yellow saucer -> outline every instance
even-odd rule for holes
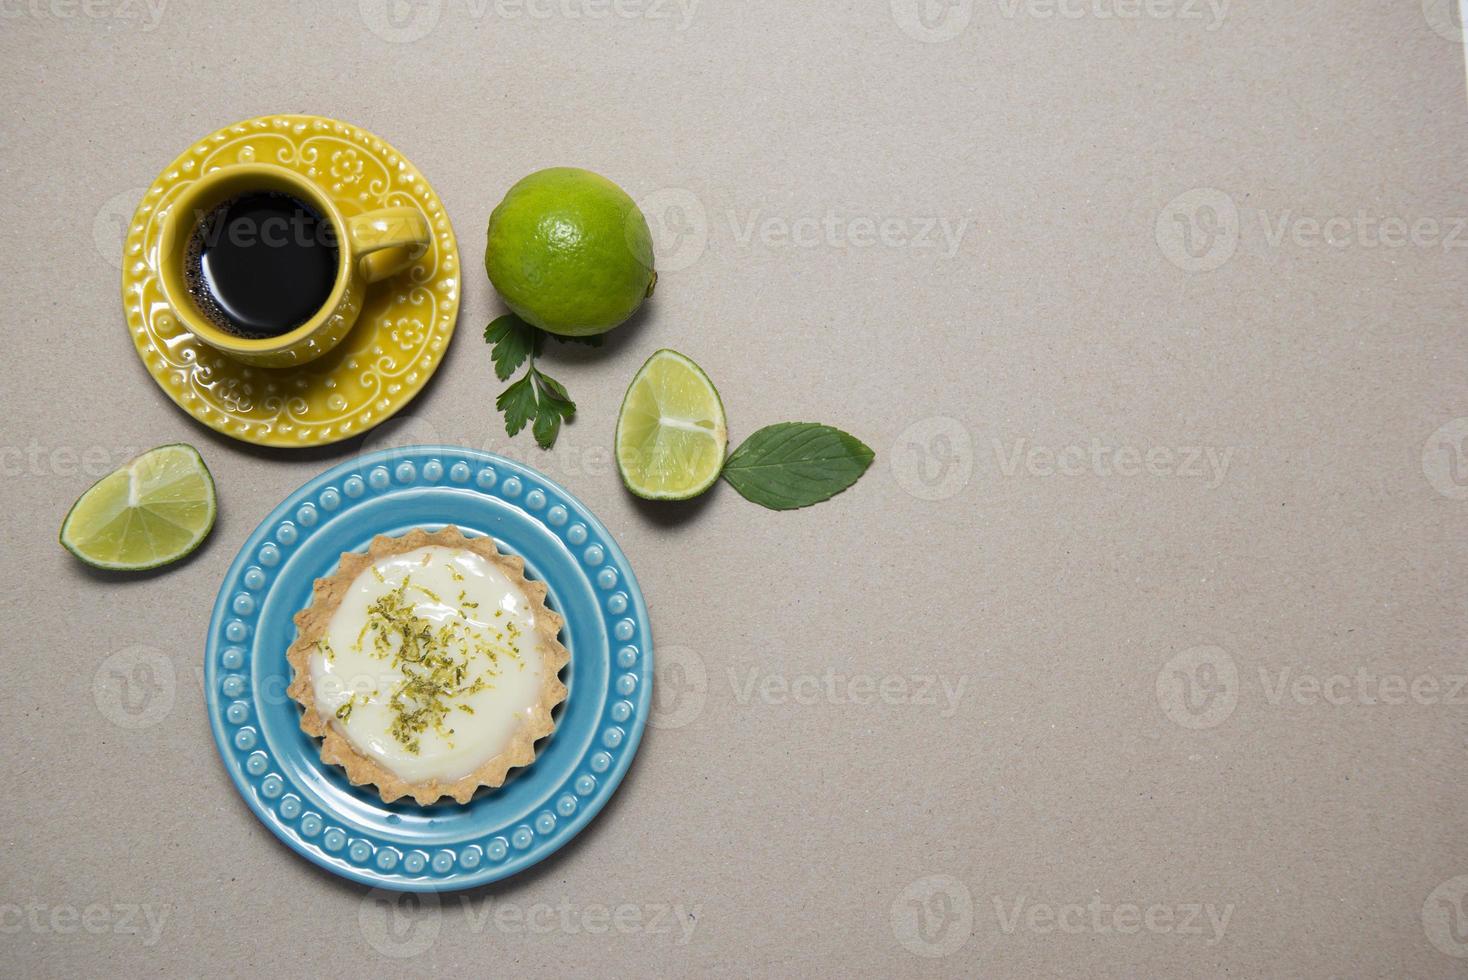
[[[132,220],[124,249],[122,292],[127,324],[146,369],[175,403],[204,424],[235,439],[275,447],[318,446],[357,436],[392,416],[419,392],[436,369],[455,328],[460,301],[459,256],[453,231],[439,198],[419,172],[389,144],[369,132],[335,120],[305,115],[272,115],[236,123],[205,137],[174,160],[148,190]],[[185,331],[167,304],[158,275],[159,214],[182,189],[213,168],[238,161],[278,164],[310,178],[330,194],[347,217],[383,207],[414,205],[427,217],[435,239],[425,256],[407,270],[369,288],[359,320],[338,348],[301,367],[274,369],[249,367],[212,349]]]

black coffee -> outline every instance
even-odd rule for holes
[[[190,294],[202,314],[221,330],[247,339],[280,336],[304,324],[319,312],[333,291],[338,271],[339,253],[333,225],[310,204],[282,192],[251,192],[228,199],[203,216],[196,227],[185,256],[185,278]]]

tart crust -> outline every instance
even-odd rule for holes
[[[556,639],[564,620],[545,605],[546,585],[525,578],[523,559],[498,553],[490,536],[466,538],[455,525],[430,533],[418,528],[399,538],[375,537],[366,553],[344,552],[334,574],[314,581],[312,602],[293,617],[299,634],[286,653],[294,675],[287,691],[302,707],[301,729],[319,739],[322,762],[342,766],[352,785],[374,785],[383,801],[390,803],[409,795],[420,805],[430,805],[446,795],[465,805],[480,786],[501,787],[510,768],[529,766],[535,759],[535,741],[553,733],[552,709],[566,699],[567,690],[558,675],[570,660],[569,651]],[[502,751],[456,781],[446,782],[433,778],[426,782],[408,782],[373,758],[360,752],[334,724],[317,710],[310,664],[318,642],[326,635],[332,619],[352,583],[377,560],[427,547],[442,547],[472,551],[497,566],[528,599],[540,645],[543,673],[539,702]]]

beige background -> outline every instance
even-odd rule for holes
[[[462,975],[1468,976],[1468,873],[1464,660],[1468,502],[1464,56],[1441,0],[1378,2],[1055,0],[783,1],[413,0],[390,18],[383,2],[257,3],[0,1],[0,258],[9,345],[0,362],[5,548],[0,944],[7,975],[100,975],[429,972]],[[141,191],[179,150],[213,128],[260,113],[333,115],[382,133],[435,182],[468,260],[460,332],[439,375],[387,441],[443,440],[508,453],[564,482],[602,517],[631,557],[652,610],[660,664],[657,721],[619,794],[583,837],[532,873],[468,895],[394,907],[297,859],[254,820],[219,766],[202,704],[202,642],[217,584],[246,535],[281,497],[356,445],[308,456],[252,450],[201,430],[148,380],[125,335],[116,285],[122,228]],[[488,213],[514,179],[558,163],[596,168],[642,199],[659,233],[663,278],[649,315],[602,351],[554,355],[553,366],[583,410],[551,455],[503,435],[482,327],[500,309],[477,265]],[[687,508],[639,507],[620,487],[608,454],[619,397],[638,363],[662,345],[693,355],[721,386],[735,439],[784,418],[840,423],[879,451],[868,477],[833,503],[786,516],[758,510],[725,487]],[[220,524],[194,561],[150,578],[89,575],[55,545],[55,528],[77,493],[137,449],[179,439],[199,445],[222,488]],[[159,668],[125,707],[109,671],[142,662]]]

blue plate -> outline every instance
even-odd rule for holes
[[[461,889],[499,880],[535,864],[565,844],[595,816],[618,786],[637,749],[649,710],[653,672],[651,637],[646,607],[627,561],[603,525],[572,495],[530,468],[492,454],[449,446],[383,450],[337,466],[290,494],[251,535],[224,579],[213,613],[205,654],[209,720],[225,766],[248,805],[268,828],[299,854],[342,877],[384,888],[424,892]],[[468,534],[490,534],[501,551],[525,558],[527,575],[548,584],[548,604],[566,618],[562,641],[572,654],[563,676],[570,694],[558,710],[557,730],[540,744],[535,764],[515,771],[499,790],[482,789],[469,804],[383,803],[371,787],[352,788],[339,768],[321,763],[318,743],[299,728],[300,709],[285,692],[292,675],[284,653],[296,635],[291,616],[309,603],[313,581],[334,569],[342,552],[364,550],[375,534],[400,535],[416,527],[433,530],[452,522]]]

